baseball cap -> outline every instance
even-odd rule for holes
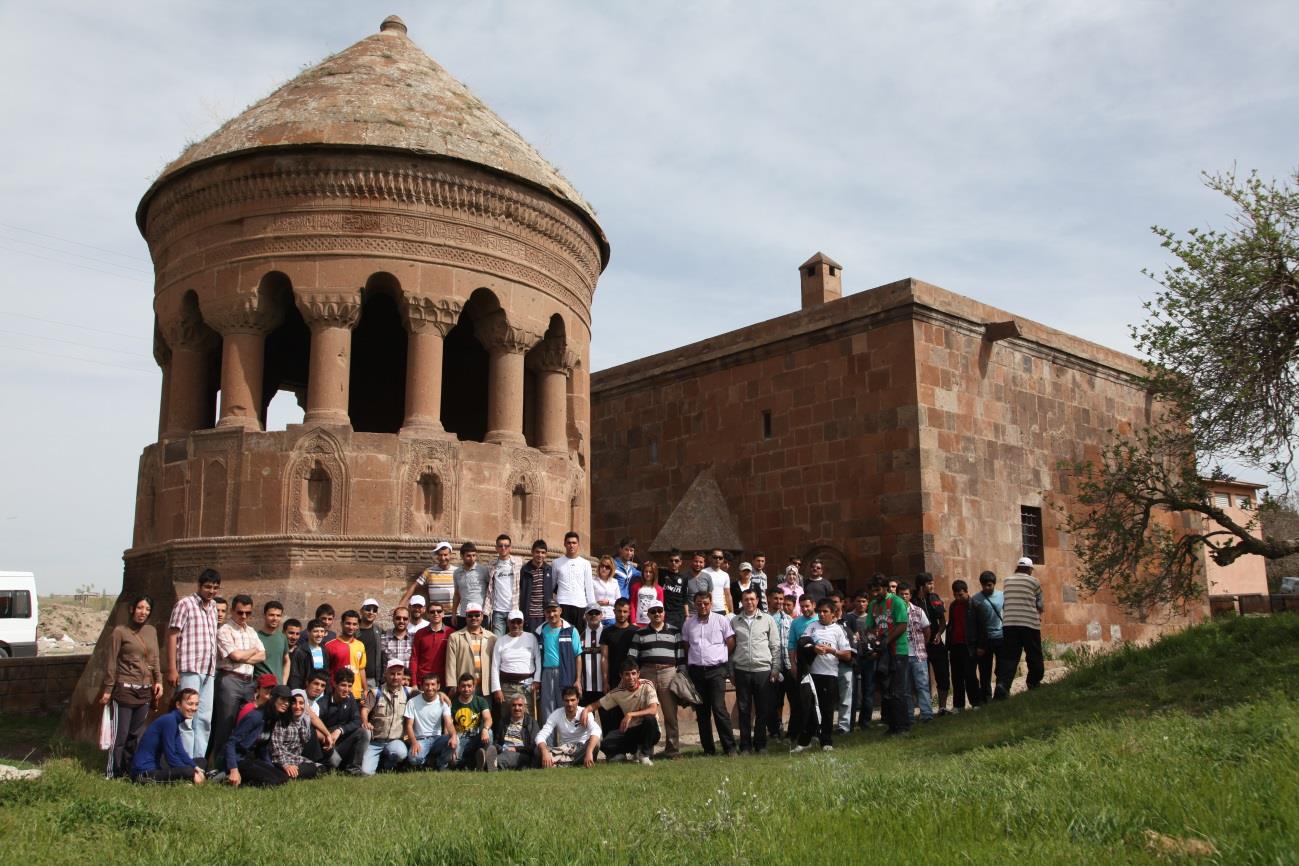
[[[1017,567],[1035,567],[1032,559],[1028,557],[1021,557],[1017,563]]]
[[[257,688],[270,688],[279,684],[278,679],[275,675],[269,673],[260,675],[257,680]]]
[[[450,552],[453,548],[449,541],[440,541],[434,546],[433,551],[434,554],[444,549]]]
[[[592,605],[587,608],[585,612],[588,615],[593,613],[603,615],[603,609],[597,605]]]
[[[647,609],[647,612],[651,612],[655,610],[665,610],[664,606],[661,602],[655,601],[651,602]]]
[[[742,562],[739,567],[739,569],[741,572],[745,571],[752,572],[753,570],[751,563],[747,562]]]
[[[394,658],[395,659],[390,659],[385,669],[390,669],[396,667],[400,668],[404,668],[405,664],[398,659]]]
[[[522,611],[516,609],[508,612],[507,621],[524,620],[524,615]]]
[[[552,600],[546,604],[545,608],[548,610],[555,609],[560,609],[563,607],[556,601]]]
[[[291,700],[293,696],[292,690],[288,686],[276,684],[272,689],[269,696],[273,699],[283,698]]]
[[[410,598],[409,603],[411,605],[426,606],[426,599],[421,595],[415,595]]]
[[[362,608],[369,607],[373,607],[377,608],[380,606],[378,600],[374,598],[366,598],[362,604]]]
[[[481,604],[472,602],[465,605],[465,613],[482,613],[483,609]]]

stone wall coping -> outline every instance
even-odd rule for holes
[[[661,376],[679,377],[683,371],[703,367],[722,367],[789,351],[793,342],[813,342],[872,329],[906,318],[928,320],[980,333],[988,323],[1015,320],[1021,336],[1001,341],[1067,366],[1129,383],[1146,372],[1143,363],[1135,357],[1018,316],[914,278],[905,278],[804,310],[800,310],[700,341],[592,373],[591,390],[593,399],[637,387]]]

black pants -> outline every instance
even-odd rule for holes
[[[813,674],[811,688],[804,684],[801,691],[803,698],[808,704],[804,712],[803,722],[798,743],[802,746],[808,746],[815,731],[823,748],[832,744],[832,735],[834,728],[835,711],[839,701],[838,676]]]
[[[129,775],[136,748],[147,727],[149,719],[150,705],[148,701],[135,706],[126,705],[114,700],[114,729],[115,737],[107,773],[109,777],[121,777]],[[142,694],[152,696],[152,690],[141,690]]]
[[[192,782],[194,778],[194,768],[186,767],[161,767],[155,770],[130,775],[131,781],[139,783],[155,783]]]
[[[563,617],[567,622],[581,633],[585,622],[583,611],[583,607],[572,605],[561,605],[561,610]]]
[[[250,758],[244,758],[239,761],[238,769],[241,779],[241,785],[253,787],[275,787],[286,783],[289,779],[288,775],[280,768],[267,762]]]
[[[743,671],[736,669],[733,674],[732,679],[735,685],[738,716],[740,729],[739,746],[741,750],[755,749],[761,750],[767,747],[768,691],[770,681],[770,671]]]
[[[993,677],[994,667],[1003,647],[1003,639],[988,640],[983,656],[978,656],[976,650],[975,661],[978,675],[979,693],[979,705],[984,704],[991,700],[993,692]]]
[[[971,648],[965,644],[954,644],[948,648],[948,654],[953,692],[953,708],[964,709],[967,698],[971,707],[980,705],[978,682]]]
[[[889,733],[894,734],[903,733],[911,728],[911,720],[907,711],[907,695],[910,682],[908,656],[889,652],[878,660],[877,667],[887,668],[887,683],[881,685],[882,701],[882,717],[887,724]]]
[[[321,769],[319,765],[311,761],[307,761],[297,765],[298,776],[290,778],[285,771],[285,776],[287,781],[311,780],[316,779],[321,773]]]
[[[1001,652],[998,658],[996,692],[998,698],[1007,698],[1016,675],[1021,653],[1025,656],[1027,668],[1027,687],[1032,690],[1040,685],[1044,676],[1044,663],[1040,629],[1010,625],[1004,627],[1004,639]]]
[[[620,754],[651,756],[654,745],[660,740],[660,731],[657,719],[653,716],[641,717],[638,724],[622,731],[615,728],[602,739],[600,749],[609,757]]]
[[[859,659],[858,678],[854,680],[854,710],[857,720],[856,725],[862,729],[868,728],[871,721],[874,709],[874,696],[876,689],[876,670],[877,660],[868,654],[863,654],[864,658]]]
[[[787,692],[787,685],[792,681],[787,670],[779,682],[768,682],[765,688],[766,692],[766,729],[768,738],[777,738],[781,735],[784,705]]]
[[[224,755],[226,742],[235,728],[238,711],[243,705],[254,699],[256,688],[253,680],[230,672],[218,671],[214,685],[214,703],[208,747],[209,765],[222,769],[229,769],[224,767]]]
[[[796,741],[801,733],[803,722],[804,704],[802,690],[798,677],[793,672],[786,672],[783,679],[784,693],[790,706],[786,736],[791,741]]]
[[[725,703],[725,687],[728,665],[722,664],[708,667],[693,665],[688,666],[688,673],[701,698],[701,705],[696,709],[701,747],[705,754],[716,754],[712,723],[716,722],[717,732],[724,752],[730,754],[736,750],[735,738],[731,729],[729,713]]]
[[[940,642],[933,642],[927,646],[932,683],[936,686],[939,710],[945,713],[947,705],[947,698],[951,685],[947,646]]]

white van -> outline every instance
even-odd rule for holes
[[[31,572],[0,571],[0,657],[31,657],[37,655],[37,628],[39,608],[34,576]]]

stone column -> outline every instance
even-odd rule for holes
[[[162,325],[165,340],[171,353],[170,369],[165,377],[168,390],[166,401],[166,417],[161,435],[163,439],[183,438],[203,425],[207,416],[207,355],[214,347],[216,335],[200,321],[183,319]]]
[[[557,454],[566,454],[568,450],[567,433],[567,377],[574,364],[574,356],[567,351],[564,340],[553,335],[543,340],[535,350],[527,355],[527,365],[537,372],[537,408],[536,415],[538,448],[546,453]]]
[[[297,305],[311,331],[307,407],[304,424],[351,426],[348,412],[351,340],[353,329],[359,320],[361,305],[359,291],[342,292],[302,292],[296,296]]]
[[[249,430],[262,430],[260,414],[262,402],[265,336],[279,324],[283,311],[269,309],[262,304],[257,293],[239,293],[209,304],[208,320],[222,335],[221,394],[218,428],[237,427]]]
[[[498,312],[479,321],[475,327],[478,338],[490,352],[488,408],[486,442],[505,445],[522,446],[526,444],[523,431],[524,354],[540,340],[540,335],[510,325],[503,312]]]
[[[440,419],[444,339],[457,322],[462,308],[461,302],[448,298],[437,299],[421,296],[407,296],[404,301],[408,338],[405,418],[401,432],[423,436],[440,436],[446,434]]]
[[[162,439],[169,420],[169,402],[172,352],[166,343],[156,323],[155,324],[153,351],[154,357],[162,372],[162,376],[158,428],[158,438]]]

